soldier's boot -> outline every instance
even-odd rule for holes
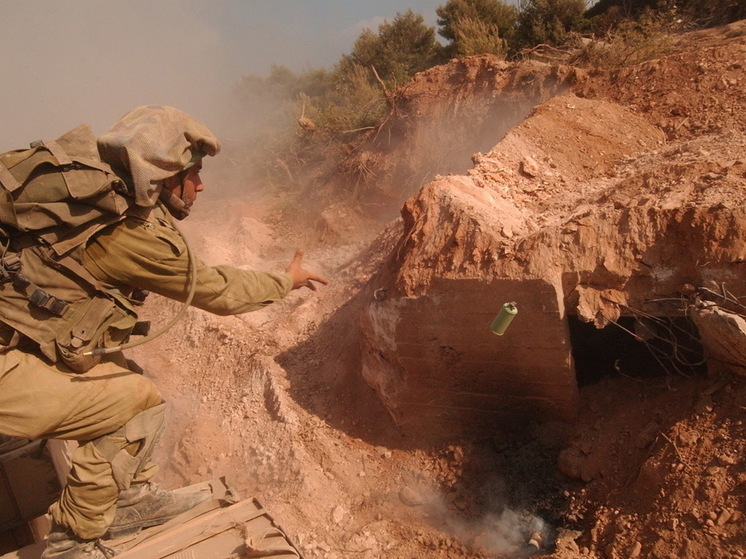
[[[54,523],[48,536],[46,548],[42,554],[40,559],[106,559],[112,555],[105,553],[106,548],[100,545],[99,540],[84,540],[77,537],[69,529]]]
[[[160,525],[185,512],[211,497],[211,492],[207,490],[189,493],[172,492],[161,489],[154,483],[147,482],[134,484],[128,489],[120,493],[117,503],[117,508],[114,519],[108,530],[107,537],[113,539],[137,533],[144,528]]]

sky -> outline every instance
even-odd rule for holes
[[[78,125],[87,122],[98,136],[131,108],[145,104],[164,104],[178,107],[208,125],[219,138],[235,122],[230,93],[245,75],[266,75],[273,65],[283,65],[296,72],[320,68],[331,69],[343,54],[349,54],[356,38],[366,27],[376,32],[380,24],[409,9],[424,16],[425,23],[436,28],[436,10],[445,0],[0,0],[0,127],[0,152],[26,147],[30,141],[55,138]]]

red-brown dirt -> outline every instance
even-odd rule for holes
[[[159,385],[169,403],[170,420],[158,456],[163,466],[160,481],[171,488],[223,475],[245,496],[257,496],[309,559],[374,559],[518,557],[535,554],[555,558],[734,558],[746,555],[746,380],[737,367],[662,373],[625,368],[625,353],[608,368],[600,361],[584,363],[591,370],[580,385],[572,422],[537,416],[511,430],[499,422],[469,438],[399,428],[385,398],[362,378],[364,356],[372,350],[362,317],[376,288],[395,288],[397,298],[427,291],[435,279],[449,276],[453,250],[445,243],[420,243],[459,234],[443,228],[412,234],[418,216],[438,214],[443,196],[457,197],[453,184],[494,199],[503,210],[497,217],[475,201],[475,216],[502,228],[491,236],[473,236],[473,243],[489,242],[499,258],[488,262],[466,255],[471,278],[496,271],[518,279],[539,265],[524,258],[537,255],[567,289],[569,272],[583,273],[585,262],[611,253],[591,284],[617,290],[628,298],[607,307],[591,296],[566,299],[568,313],[602,326],[647,298],[646,284],[676,289],[689,274],[680,264],[703,256],[692,269],[712,289],[725,281],[730,292],[743,297],[743,216],[746,21],[675,38],[668,53],[634,67],[605,71],[527,61],[512,65],[487,57],[476,57],[428,70],[397,93],[398,112],[378,135],[340,163],[368,197],[404,208],[403,217],[381,226],[346,203],[333,206],[320,220],[320,229],[285,222],[273,201],[204,199],[184,225],[196,251],[208,262],[277,270],[284,269],[297,243],[309,247],[305,263],[332,280],[317,292],[299,291],[265,310],[240,317],[216,317],[194,310],[166,335],[132,353]],[[655,236],[658,263],[674,263],[648,283],[628,279],[643,277],[631,254]],[[153,298],[145,307],[146,317],[162,324],[179,306]],[[620,234],[620,215],[635,217],[637,226]],[[687,298],[679,293],[672,304],[680,311]],[[383,361],[398,357],[381,347]],[[565,123],[582,114],[574,129]],[[656,233],[665,220],[668,236]]]

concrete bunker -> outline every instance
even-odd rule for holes
[[[397,298],[378,290],[363,318],[364,337],[377,343],[364,345],[363,376],[375,388],[401,431],[421,437],[482,437],[534,421],[554,420],[573,421],[577,412],[579,390],[606,377],[622,375],[640,380],[664,375],[700,376],[708,373],[708,359],[695,322],[685,313],[689,302],[684,298],[672,298],[667,307],[644,312],[628,309],[614,320],[598,325],[566,310],[552,283],[537,279],[480,281],[440,279],[432,283],[426,296]],[[506,297],[517,302],[518,313],[503,336],[496,336],[488,328]]]

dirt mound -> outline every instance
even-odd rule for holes
[[[194,310],[167,335],[134,351],[136,359],[155,377],[169,404],[170,421],[160,452],[163,484],[174,487],[224,474],[245,496],[257,496],[309,558],[514,557],[535,554],[566,559],[743,557],[746,545],[744,512],[746,389],[744,378],[725,366],[704,376],[690,355],[690,367],[676,367],[677,359],[640,359],[664,332],[679,332],[691,294],[681,292],[684,282],[725,297],[737,306],[744,291],[744,222],[740,191],[744,181],[743,23],[683,37],[675,52],[641,65],[608,73],[528,61],[513,66],[486,56],[457,61],[424,73],[398,93],[389,122],[340,164],[341,178],[398,210],[408,196],[403,216],[378,233],[373,219],[341,205],[329,209],[316,232],[279,223],[269,203],[203,205],[183,224],[205,259],[281,270],[293,254],[290,241],[309,240],[308,264],[333,280],[319,293],[299,292],[260,312],[240,317],[216,317]],[[516,293],[520,311],[504,336],[496,338],[487,328],[499,305]],[[659,328],[656,339],[622,340],[616,325],[597,330],[612,319],[631,332],[643,317]],[[521,429],[506,432],[505,408],[521,411],[523,401],[546,413],[521,418]],[[179,308],[155,299],[146,304],[145,315],[160,325]],[[679,354],[690,349],[690,338],[673,337],[666,347]],[[453,427],[477,427],[480,437],[456,438]],[[551,411],[563,417],[572,411],[573,421],[546,420]],[[337,244],[318,243],[320,234]]]
[[[488,150],[514,126],[522,121],[537,104],[567,89],[577,81],[579,70],[568,66],[554,66],[529,60],[516,64],[509,64],[491,55],[482,55],[454,61],[446,65],[432,68],[419,74],[391,98],[389,116],[378,129],[370,133],[367,140],[358,144],[340,164],[339,171],[341,180],[354,181],[359,200],[364,203],[382,205],[388,210],[382,212],[382,217],[390,219],[398,210],[402,202],[438,174],[465,173],[472,165],[471,157],[474,153]]]
[[[746,54],[746,21],[742,20],[714,30],[700,31],[673,38],[670,47],[672,54],[634,66],[610,71],[591,71],[574,90],[577,94],[593,98],[615,101],[646,117],[651,123],[660,127],[670,140],[690,139],[701,136],[744,130],[746,119],[743,109],[746,102],[746,79],[744,73]]]
[[[568,315],[602,328],[624,316],[679,317],[686,306],[680,295],[684,284],[708,288],[719,280],[740,291],[745,279],[740,264],[744,246],[744,215],[737,203],[744,174],[742,152],[745,140],[737,119],[720,127],[718,133],[696,140],[665,143],[665,137],[652,123],[618,105],[562,94],[542,104],[488,153],[474,155],[475,166],[465,176],[438,177],[407,201],[403,209],[405,235],[380,276],[370,284],[363,326],[368,349],[364,352],[363,375],[378,392],[400,427],[430,432],[433,422],[445,437],[466,430],[479,433],[510,411],[528,416],[545,413],[570,418],[574,404],[574,364],[566,356],[572,344]],[[486,327],[502,301],[518,300],[526,308],[510,342],[490,340]],[[740,52],[743,40],[731,27],[721,31],[731,52]],[[682,57],[669,57],[656,63],[679,69]],[[677,300],[677,307],[650,306],[651,299]],[[720,47],[711,47],[713,58],[723,57]],[[484,62],[474,58],[476,77]]]

